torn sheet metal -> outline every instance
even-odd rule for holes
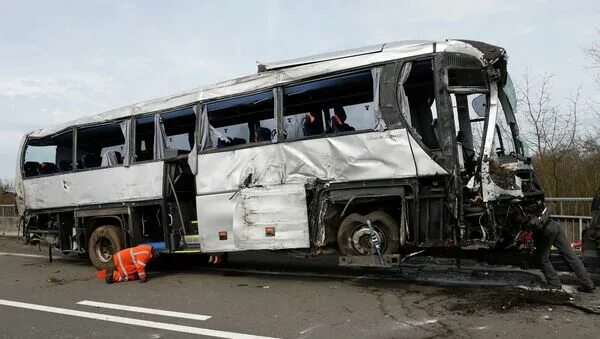
[[[487,119],[488,123],[485,135],[481,168],[481,183],[483,199],[484,202],[494,201],[503,196],[523,197],[523,193],[521,189],[521,179],[513,174],[510,174],[511,185],[499,185],[494,180],[494,174],[498,171],[505,171],[511,173],[506,169],[500,168],[494,161],[495,156],[494,151],[494,139],[496,131],[495,124],[498,112],[498,83],[493,81],[490,85],[490,99]]]
[[[197,193],[201,195],[238,190],[250,175],[250,186],[289,183],[305,183],[316,179],[335,182],[415,177],[417,173],[408,140],[409,136],[405,129],[393,130],[296,141],[230,151],[202,154],[198,155],[198,174],[196,178]],[[439,165],[410,137],[411,142],[417,164],[419,176],[446,174],[445,170]]]
[[[483,53],[465,42],[454,40],[444,42],[404,41],[385,44],[383,49],[379,52],[345,57],[337,59],[322,61],[264,72],[199,88],[192,90],[115,109],[99,114],[82,118],[44,129],[31,132],[31,137],[37,138],[54,134],[76,125],[86,125],[100,123],[163,110],[195,103],[195,102],[209,100],[225,96],[232,96],[270,88],[292,82],[325,74],[374,65],[393,60],[438,52],[450,51],[472,55],[483,61]]]
[[[116,167],[100,168],[89,171],[70,173],[33,178],[29,178],[23,181],[23,190],[26,198],[26,207],[33,210],[40,209],[83,206],[88,205],[158,199],[162,198],[163,184],[163,162],[152,162],[129,167],[120,166]]]

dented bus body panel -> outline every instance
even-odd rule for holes
[[[108,227],[114,231],[108,242],[115,247],[151,242],[167,252],[192,251],[207,253],[253,250],[307,249],[316,255],[331,247],[343,255],[409,255],[425,248],[512,249],[511,242],[521,230],[513,217],[521,207],[543,203],[543,193],[519,140],[505,49],[476,41],[450,40],[444,42],[406,41],[259,65],[257,74],[118,109],[29,133],[20,146],[16,177],[19,211],[23,218],[23,235],[31,243],[46,241],[65,252],[88,252],[96,267],[110,261],[110,251],[101,248]]]

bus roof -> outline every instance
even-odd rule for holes
[[[378,64],[397,59],[429,54],[436,52],[452,52],[463,53],[475,56],[484,64],[489,57],[482,48],[491,46],[503,51],[501,48],[474,41],[448,40],[443,42],[423,41],[404,41],[394,42],[294,59],[269,63],[258,63],[259,72],[255,74],[206,86],[164,97],[141,102],[107,111],[103,113],[84,117],[47,128],[35,130],[28,133],[28,137],[35,138],[43,137],[55,134],[74,126],[96,124],[188,105],[198,102],[202,102],[259,91],[317,76],[332,73]]]

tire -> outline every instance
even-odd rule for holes
[[[350,214],[343,220],[338,231],[338,245],[341,253],[348,256],[367,255],[373,255],[372,251],[367,242],[370,232],[367,225],[367,220],[370,220],[374,230],[379,236],[382,248],[381,254],[394,254],[398,253],[400,245],[399,236],[399,225],[390,215],[382,211],[375,211],[364,216],[357,213]]]
[[[122,232],[119,227],[111,225],[104,225],[106,226],[101,226],[95,229],[90,238],[88,244],[88,252],[89,258],[93,265],[98,269],[114,269],[114,263],[113,265],[112,255],[123,249],[124,243]]]

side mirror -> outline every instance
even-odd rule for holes
[[[480,94],[480,95],[473,99],[472,102],[472,107],[476,114],[481,117],[485,117],[486,113],[487,103],[486,95],[484,94]]]

